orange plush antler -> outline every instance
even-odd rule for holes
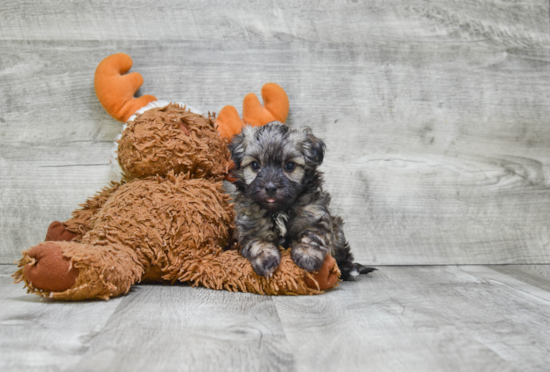
[[[156,96],[146,95],[134,99],[134,95],[143,83],[142,75],[136,72],[126,74],[132,66],[132,59],[127,54],[119,53],[107,57],[101,62],[96,69],[94,80],[96,94],[100,102],[106,111],[115,119],[124,122],[138,110],[151,102],[156,100]]]
[[[265,105],[263,107],[254,93],[249,93],[245,98],[243,102],[243,118],[244,122],[253,126],[259,126],[264,125],[272,121],[278,121],[285,123],[288,115],[289,107],[289,101],[286,92],[278,85],[274,83],[267,83],[262,88],[261,94]]]
[[[243,120],[240,119],[237,110],[232,106],[225,106],[220,112],[217,118],[218,130],[221,136],[230,140],[235,135],[240,133],[245,123],[254,126],[261,126],[273,121],[285,122],[288,115],[289,107],[289,101],[286,92],[278,85],[274,83],[267,83],[262,88],[261,94],[265,105],[263,107],[254,93],[250,93],[246,95],[243,101]]]
[[[229,105],[222,108],[218,115],[216,119],[216,123],[218,126],[218,131],[223,139],[224,138],[230,141],[233,136],[241,132],[242,128],[244,124],[240,118],[238,113],[235,107]]]

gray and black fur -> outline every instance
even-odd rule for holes
[[[249,259],[256,273],[263,276],[270,276],[280,263],[279,245],[292,248],[292,258],[298,266],[308,271],[318,271],[323,263],[325,255],[329,253],[334,256],[341,271],[343,280],[348,280],[357,275],[376,270],[353,262],[353,256],[344,235],[342,218],[331,216],[329,209],[330,195],[322,190],[323,179],[321,171],[316,170],[323,160],[325,149],[325,143],[314,136],[309,128],[299,130],[290,128],[279,122],[273,122],[261,127],[245,127],[242,133],[234,137],[230,147],[232,158],[236,166],[233,172],[237,193],[235,200],[236,218],[236,236],[243,256]]]

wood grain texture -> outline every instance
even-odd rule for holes
[[[79,371],[143,370],[154,371],[341,371],[397,371],[545,371],[549,362],[550,290],[516,278],[514,273],[526,270],[525,266],[507,265],[508,274],[483,266],[389,267],[354,282],[347,282],[322,296],[302,297],[267,297],[178,286],[138,285],[126,296],[106,302],[53,302],[25,294],[21,285],[13,285],[9,276],[15,269],[15,265],[0,265],[0,369],[12,371],[56,370]]]
[[[491,265],[490,268],[495,271],[514,278],[547,291],[550,290],[550,265]]]
[[[369,370],[394,371],[398,370],[417,371],[543,371],[550,360],[547,351],[550,340],[545,330],[550,320],[549,293],[545,291],[482,266],[443,267],[385,267],[370,278],[364,278],[354,283],[346,283],[324,296],[292,298],[274,298],[289,343],[295,345],[296,365],[299,370],[339,370],[360,371]]]
[[[278,0],[267,3],[257,0],[224,0],[213,2],[198,0],[185,1],[171,0],[157,1],[154,6],[145,0],[99,2],[75,1],[50,1],[35,4],[31,2],[17,1],[2,4],[0,10],[3,14],[1,39],[60,40],[196,40],[240,41],[269,40],[277,41],[302,40],[310,42],[320,41],[351,44],[363,44],[367,41],[377,41],[383,43],[416,40],[424,42],[451,39],[474,41],[496,39],[519,45],[525,45],[534,42],[542,43],[547,42],[540,35],[540,25],[548,29],[547,15],[548,3],[543,0],[510,2],[506,1],[414,0],[405,2],[401,0],[349,1],[328,0],[324,1],[291,2]]]
[[[60,371],[81,360],[82,356],[89,348],[94,337],[99,334],[122,300],[121,298],[106,302],[85,302],[73,303],[55,302],[26,294],[21,285],[14,285],[10,276],[15,270],[15,265],[0,265],[0,371]]]
[[[177,286],[148,285],[135,287],[130,296],[125,297],[116,313],[111,318],[99,336],[94,338],[90,348],[74,368],[85,371],[105,370],[128,371],[142,370],[163,371],[294,371],[294,356],[288,344],[276,310],[271,298],[255,295]]]
[[[152,9],[143,1],[103,3],[82,2],[33,4],[19,1],[1,4],[0,46],[0,262],[10,263],[18,258],[21,250],[41,241],[51,220],[66,220],[74,208],[111,179],[108,163],[112,140],[121,127],[103,111],[93,92],[93,71],[100,60],[111,53],[126,52],[134,58],[134,70],[142,73],[146,81],[141,91],[168,100],[180,100],[213,112],[230,103],[238,107],[246,92],[259,92],[262,83],[274,80],[287,90],[291,103],[289,126],[308,125],[328,143],[328,153],[323,167],[335,211],[346,220],[345,231],[358,259],[368,264],[445,264],[550,263],[548,216],[550,212],[550,129],[548,125],[550,94],[548,2],[468,2],[443,0],[432,2],[422,1],[269,3],[249,1],[211,3],[202,1],[162,2]]]

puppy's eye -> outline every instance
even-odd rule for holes
[[[253,161],[250,165],[253,171],[256,171],[260,169],[260,165],[257,161]]]
[[[285,165],[285,170],[289,172],[292,172],[296,167],[296,163],[292,162],[287,162]]]

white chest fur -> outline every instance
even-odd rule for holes
[[[286,223],[288,221],[289,217],[283,212],[277,212],[279,213],[273,215],[273,219],[275,223],[275,225],[279,232],[280,237],[284,240],[284,236],[285,236],[287,232]]]

